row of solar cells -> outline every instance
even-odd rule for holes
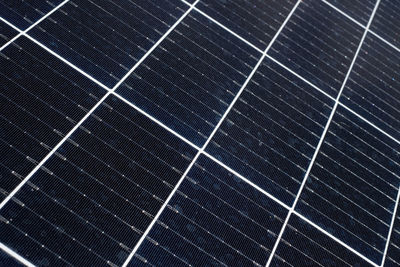
[[[196,151],[115,97],[109,97],[2,210],[1,241],[36,264],[122,264],[193,158]],[[302,2],[268,53],[323,90],[319,91],[269,58],[264,60],[206,150],[210,154],[289,206],[293,202],[332,108],[334,102],[364,30],[321,2],[309,0]],[[197,145],[203,145],[262,54],[194,10],[181,23],[122,85],[115,91]],[[167,262],[185,265],[206,261],[216,264],[248,263],[265,264],[285,218],[287,211],[207,158],[201,156],[133,259],[155,265]],[[337,111],[296,210],[321,227],[378,264],[381,260],[393,212],[399,181],[399,145],[341,106]],[[0,162],[3,199],[72,128],[106,92],[23,37],[1,51],[2,100],[1,111],[2,129],[0,138],[3,154]],[[158,6],[149,1],[134,2],[84,1],[77,3],[70,1],[28,33],[35,38],[111,88],[189,7],[180,1],[166,1]],[[344,90],[341,101],[392,135],[398,137],[397,104],[400,87],[396,78],[400,53],[369,33]],[[248,3],[200,1],[197,7],[262,49],[267,45],[294,5],[295,0]],[[335,262],[352,265],[361,260],[294,216],[289,223],[273,262],[277,265],[295,265],[290,255],[297,254],[296,259],[323,265]],[[1,15],[23,29],[53,7],[49,2],[23,3],[32,16],[17,17],[23,14],[5,1],[1,4],[14,11]],[[387,261],[396,263],[398,230],[396,226]],[[364,6],[364,12],[348,7],[363,22],[367,21],[374,3]],[[2,24],[2,36],[7,40],[17,33]],[[382,11],[391,6],[382,0]]]

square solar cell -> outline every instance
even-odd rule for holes
[[[126,0],[120,1],[98,0],[99,1],[84,0],[75,2],[71,0],[28,33],[65,58],[109,87],[113,87],[161,37],[179,18],[189,7],[178,0],[154,1],[147,0],[135,1]]]
[[[295,215],[292,215],[287,225],[270,266],[272,267],[285,266],[352,266],[367,267],[372,265],[365,261],[330,238]]]
[[[19,28],[19,29],[24,30],[40,19],[48,13],[52,11],[55,7],[63,2],[62,0],[45,0],[47,1],[39,0],[31,0],[27,1],[21,0],[0,0],[0,16]]]
[[[74,126],[100,98],[106,91],[85,78],[75,71],[24,37],[21,37],[0,52],[0,182],[1,192],[0,197],[2,201],[25,177]]]
[[[270,1],[256,0],[227,0],[223,1],[207,0],[200,0],[196,7],[242,37],[249,41],[260,49],[265,50],[274,36],[289,14],[297,1],[293,0],[274,0]]]
[[[207,147],[206,151],[259,186],[290,206],[296,195],[324,128],[332,107],[333,101],[269,59],[265,59],[256,72],[227,117]]]
[[[366,26],[368,23],[370,17],[374,8],[376,1],[374,0],[323,0],[331,4],[345,13],[357,21],[361,23]]]
[[[198,13],[194,11],[185,18],[177,27],[137,69],[125,81],[116,91],[118,93],[200,147],[204,143],[241,87],[261,56],[260,53]]]
[[[370,27],[370,29],[384,38],[399,48],[400,48],[400,10],[399,1],[395,0],[396,1],[390,0],[381,0],[378,9]]]
[[[398,206],[391,236],[389,243],[387,254],[385,259],[384,266],[389,267],[391,267],[400,266],[400,206]]]
[[[273,57],[320,88],[333,97],[336,98],[361,40],[364,30],[359,26],[324,3],[318,0],[304,0],[300,4],[268,52]]]
[[[400,145],[384,135],[371,126],[340,106],[337,110],[309,176],[305,187],[300,197],[296,210],[359,252],[378,264],[381,262],[384,249],[386,243],[400,182]]]
[[[265,266],[268,258],[287,213],[285,209],[210,159],[204,156],[200,156],[173,197],[144,242],[139,248],[130,266],[141,266],[145,262],[157,266],[197,265],[199,263],[208,266],[224,265],[231,266]]]
[[[353,68],[350,76],[347,82],[340,101],[370,121],[396,138],[400,139],[400,52],[394,49],[376,37],[372,34],[368,34]]]
[[[17,31],[7,24],[0,20],[0,47],[7,43],[10,39],[14,38],[18,33],[18,31]]]
[[[111,97],[106,100],[33,176],[29,181],[1,211],[0,241],[12,248],[34,263],[39,265],[45,262],[52,267],[68,264],[80,266],[89,266],[121,265],[137,242],[191,161],[196,151],[188,145],[115,97]],[[37,248],[38,253],[31,253],[32,246]]]

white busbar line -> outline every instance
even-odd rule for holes
[[[322,2],[323,2],[341,14],[346,17],[353,22],[364,29],[367,27],[355,19],[351,16],[346,13],[332,4],[330,3],[326,0],[322,0]]]
[[[207,156],[220,165],[237,176],[244,181],[279,204],[287,209],[291,208],[285,204],[241,175],[209,154],[203,151],[202,153]],[[105,89],[108,90],[112,90],[82,70],[71,63],[48,48],[32,37],[25,33],[24,35],[31,40],[59,59]],[[113,91],[112,94],[114,95],[140,112],[182,140],[196,149],[199,150],[200,148],[168,127],[127,100]],[[330,96],[322,90],[275,59],[268,55],[265,55],[269,58],[293,74],[330,98],[334,100],[334,98]],[[195,8],[200,13],[221,27],[256,49],[260,52],[262,51],[249,42],[203,12]],[[372,126],[398,143],[400,143],[398,140],[388,134],[372,123],[343,104],[339,103],[345,108]],[[382,40],[396,49],[399,50],[399,49],[375,33],[371,31],[369,31]],[[0,17],[1,20],[13,28],[20,32],[23,32],[4,19]],[[330,236],[330,234],[322,229],[319,230]],[[349,247],[339,240],[335,240],[343,244],[347,247]]]
[[[230,29],[224,25],[207,14],[196,7],[195,6],[194,10],[211,21],[216,24],[223,29],[236,37],[250,46],[256,50],[261,53],[265,52],[264,51],[255,46],[255,45],[246,39],[239,35],[235,32]],[[180,0],[183,2],[188,5],[190,5],[191,4],[184,0]]]
[[[290,206],[289,206],[277,198],[260,187],[242,175],[213,156],[207,152],[203,150],[202,154],[209,158],[222,167],[236,176],[243,181],[248,184],[261,193],[271,199],[275,202],[288,210],[290,209]]]
[[[361,258],[367,262],[375,267],[380,267],[380,266],[353,248],[336,237],[322,228],[318,225],[313,222],[301,214],[296,211],[293,211],[293,215],[294,214],[313,227],[339,244],[345,248]]]
[[[253,76],[265,57],[266,54],[274,41],[280,33],[294,11],[298,5],[302,0],[298,0],[298,1],[291,12],[285,20],[282,25],[277,32],[271,42],[261,56],[259,60],[236,95],[211,133],[204,144],[195,156],[181,177],[165,201],[147,228],[122,266],[125,267],[127,266],[129,262],[137,251],[164,210],[183,181],[187,174],[195,163],[200,154],[204,152],[205,149],[221,125],[245,88]],[[193,7],[199,1],[197,1],[190,7]]]
[[[398,52],[400,52],[400,48],[399,48],[379,35],[373,31],[371,30],[369,30],[369,32],[385,43],[390,46],[390,47],[394,49]]]
[[[4,206],[22,187],[42,166],[56,151],[81,125],[95,110],[98,106],[102,104],[105,99],[118,88],[118,87],[139,65],[161,42],[162,40],[166,38],[169,33],[173,30],[190,11],[193,8],[189,8],[175,24],[161,37],[159,41],[155,43],[149,51],[142,57],[138,63],[133,66],[130,70],[112,89],[108,89],[107,93],[97,102],[95,106],[91,108],[89,112],[79,121],[45,157],[39,163],[21,182],[0,204],[0,211]],[[103,86],[104,89],[108,87]],[[64,1],[64,3],[68,1]]]
[[[305,185],[308,177],[313,166],[328,130],[337,108],[339,104],[339,100],[346,84],[359,53],[363,44],[369,28],[381,0],[377,0],[373,11],[371,15],[368,23],[355,54],[347,72],[346,75],[336,99],[330,115],[326,124],[323,132],[314,153],[310,163],[308,167],[293,204],[286,218],[276,241],[266,265],[268,267],[271,263],[276,251],[285,230],[291,215],[293,212],[299,199]]]
[[[147,113],[139,107],[135,105],[126,99],[122,96],[115,92],[112,92],[112,94],[128,105],[135,109],[137,111],[145,116],[169,132],[183,141],[192,147],[197,150],[198,150],[202,149],[196,145],[189,140],[184,137],[180,134],[170,128],[162,122],[155,118],[151,115]]]
[[[35,167],[18,185],[18,186],[13,189],[8,195],[0,204],[0,210],[7,204],[10,199],[14,197],[14,196],[28,181],[42,166],[56,151],[81,125],[94,111],[111,93],[109,90],[96,104],[96,105],[92,107],[88,113],[66,134],[61,140]]]
[[[341,106],[350,112],[354,115],[362,120],[374,128],[394,141],[399,144],[400,144],[399,140],[380,128],[361,115],[354,111],[339,100],[339,105]],[[295,72],[271,56],[270,55],[266,55],[266,57],[270,59],[280,66],[294,75],[298,78],[305,82],[329,98],[335,101],[335,98],[334,98],[312,83]]]
[[[0,249],[4,251],[6,253],[11,256],[15,259],[20,263],[28,267],[35,267],[35,265],[34,265],[30,262],[18,254],[13,250],[8,247],[2,243],[0,241]]]
[[[328,0],[320,0],[332,8],[346,17],[355,23],[359,26],[365,29],[367,27],[361,23],[345,12],[335,6],[327,1]],[[372,30],[368,28],[368,32],[372,34],[388,45],[390,46],[397,51],[400,52],[400,48],[390,42]]]
[[[71,67],[103,88],[107,90],[107,92],[96,104],[62,139],[39,163],[20,183],[0,204],[0,211],[8,202],[29,180],[43,165],[57,150],[82,124],[104,101],[109,95],[113,93],[124,80],[139,66],[141,62],[147,58],[150,54],[168,35],[183,19],[187,16],[194,6],[199,0],[197,0],[192,7],[187,10],[170,28],[150,49],[130,70],[112,89],[110,89],[73,64],[68,61],[38,41],[27,34],[26,33],[30,28],[41,22],[39,21],[33,25],[25,31],[21,32],[17,38],[22,34],[50,53],[58,58]],[[13,257],[19,261],[24,260],[24,262],[29,262],[6,246],[3,245],[6,252],[10,251],[9,255]],[[58,8],[69,1],[65,1],[56,8]],[[46,17],[52,13],[56,10],[55,8],[52,12],[48,13]],[[46,18],[43,16],[42,20]],[[137,108],[137,110],[142,111]],[[147,114],[148,118],[150,116]]]
[[[54,56],[58,59],[72,68],[90,80],[98,85],[104,89],[108,90],[112,90],[106,86],[102,83],[93,77],[89,74],[70,62],[63,57],[58,54],[34,38],[29,35],[25,33],[22,35],[26,37],[30,40]]]
[[[399,206],[400,192],[400,187],[399,187],[397,195],[396,202],[394,207],[393,214],[389,230],[387,238],[383,255],[382,260],[380,266],[383,267],[384,265],[388,249],[390,242],[391,236],[393,229],[397,213],[397,210]]]
[[[19,32],[15,37],[10,40],[5,44],[1,47],[0,46],[0,51],[1,51],[11,43],[23,34],[27,33],[30,30],[45,19],[56,11],[68,2],[70,0],[66,0],[64,1],[55,7],[49,12],[34,23],[26,29],[22,31],[11,23],[7,21],[1,17],[1,20]]]

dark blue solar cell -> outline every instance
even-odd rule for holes
[[[399,266],[400,264],[400,206],[398,206],[394,223],[393,228],[389,242],[389,244],[387,254],[385,260],[384,266],[391,267]]]
[[[367,25],[373,10],[376,3],[376,1],[372,0],[327,0],[327,2],[328,2],[348,15],[357,21],[361,23],[366,26]]]
[[[158,2],[150,1],[114,1],[100,0],[95,2],[88,0],[75,2],[70,1],[28,33],[59,54],[109,87],[113,87],[161,37],[178,19],[188,7],[179,0],[171,0]]]
[[[1,200],[5,197],[34,167],[73,127],[99,99],[106,91],[88,80],[72,69],[24,37],[23,36],[0,52],[0,125],[0,142],[1,152],[0,158]]]
[[[292,203],[317,145],[330,112],[333,101],[272,61],[265,59],[245,89],[222,125],[206,149],[209,153],[237,171],[242,175],[289,205]]]
[[[6,204],[0,213],[16,230],[27,234],[38,244],[43,244],[46,249],[73,265],[91,265],[122,264],[165,200],[189,164],[196,151],[188,145],[115,97],[109,97],[58,150],[16,195],[17,200]],[[23,241],[16,242],[0,237],[0,241],[26,255],[27,251]],[[27,255],[27,259],[35,261],[35,257]]]
[[[254,1],[242,0],[237,1],[229,0],[222,1],[204,0],[200,0],[196,7],[227,27],[234,32],[238,34],[262,50],[265,50],[274,36],[277,32],[290,12],[293,8],[296,2],[295,0],[273,1],[266,1],[258,0]]]
[[[49,250],[41,243],[31,236],[30,236],[20,228],[19,228],[12,224],[8,223],[7,219],[0,215],[0,233],[2,237],[1,243],[6,244],[8,247],[23,257],[29,258],[32,263],[38,266],[64,266],[68,264],[64,259],[58,258],[58,255]],[[14,206],[16,205],[13,200],[10,204]],[[32,220],[27,222],[28,223],[32,224]]]
[[[330,238],[295,215],[292,215],[282,237],[270,266],[338,266],[356,266],[360,267],[369,266],[373,266],[342,246],[338,243]]]
[[[343,92],[343,96],[340,101],[382,129],[396,138],[400,139],[400,53],[373,35],[368,34],[353,68],[350,76]]]
[[[238,91],[257,62],[261,54],[221,28],[199,14],[195,12],[187,16],[182,22],[134,72],[117,90],[118,93],[197,145],[202,145],[218,122]]]
[[[357,49],[364,30],[353,22],[321,1],[315,0],[305,0],[300,4],[271,48],[268,53],[270,55],[323,90],[330,95],[335,98],[343,82],[349,67]]]
[[[377,263],[381,261],[390,225],[400,180],[399,145],[342,107],[339,107],[331,124],[307,181],[306,185],[296,208],[302,214],[350,246]]]
[[[385,39],[390,42],[398,48],[400,48],[400,7],[398,1],[386,0],[382,0],[379,5],[377,11],[370,27],[370,29]]]
[[[178,262],[194,265],[200,262],[212,265],[227,264],[228,266],[253,265],[261,266],[265,265],[287,213],[287,210],[280,206],[245,182],[205,156],[201,156],[189,172],[148,236],[148,240],[140,246],[135,259],[157,265]],[[165,258],[166,262],[160,261]]]
[[[24,266],[21,263],[11,256],[6,252],[2,250],[0,250],[0,263],[4,265],[5,266],[11,267]]]
[[[62,0],[48,0],[50,1],[34,0],[27,1],[21,0],[0,0],[0,16],[8,21],[22,30],[24,30],[40,19],[55,8],[55,7],[63,2]]]
[[[5,44],[11,39],[17,35],[18,33],[18,31],[17,31],[7,24],[0,20],[0,47]]]

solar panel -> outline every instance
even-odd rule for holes
[[[396,1],[382,0],[373,21],[371,25],[371,30],[375,33],[382,37],[386,41],[390,42],[392,45],[396,46],[397,50],[400,43],[399,38],[399,31],[400,27],[398,10],[399,10],[398,2]]]
[[[157,3],[153,1],[124,1],[119,3],[115,1],[89,1],[69,1],[50,16],[31,30],[29,34],[98,80],[111,87],[116,84],[184,12],[187,6],[178,0],[165,1]]]
[[[180,0],[20,1],[0,0],[0,265],[59,266],[370,266],[400,266],[400,205],[399,68],[400,61],[399,28],[396,12],[400,7],[396,1],[279,0]]]
[[[5,23],[1,21],[0,22],[0,47],[7,44],[10,40],[18,34],[18,32],[14,29]]]

